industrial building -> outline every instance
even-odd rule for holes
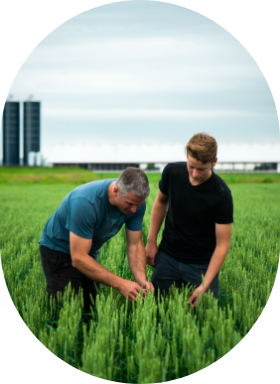
[[[3,130],[3,165],[13,166],[20,164],[20,103],[15,101],[7,101],[4,107],[2,124]]]
[[[23,102],[23,111],[24,115],[23,120],[23,147],[24,145],[23,152],[23,161],[24,165],[28,165],[28,155],[31,151],[36,153],[40,152],[40,102],[36,101],[30,101],[32,100]]]
[[[111,145],[86,145],[82,146],[76,145],[71,146],[67,145],[54,147],[52,153],[47,160],[48,165],[63,166],[76,166],[95,171],[120,171],[129,166],[139,167],[143,169],[152,168],[148,166],[153,164],[153,168],[161,171],[167,163],[181,161],[186,161],[186,155],[184,149],[184,145],[170,145],[166,144],[158,145]],[[218,172],[276,172],[280,173],[280,142],[273,144],[222,144],[218,145],[218,162],[214,169]]]

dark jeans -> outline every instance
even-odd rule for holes
[[[151,279],[152,284],[154,285],[156,298],[158,294],[158,289],[160,292],[160,294],[168,294],[169,289],[175,282],[175,287],[182,288],[182,285],[186,286],[188,284],[192,286],[197,287],[202,283],[202,279],[201,275],[205,275],[209,264],[187,264],[176,261],[176,260],[159,250],[156,256],[155,261],[155,267]],[[218,274],[213,280],[209,287],[209,291],[213,292],[215,298],[218,298],[219,285]]]
[[[57,298],[57,292],[63,292],[69,283],[71,281],[71,287],[78,293],[79,288],[83,288],[84,310],[86,312],[90,311],[90,307],[92,303],[90,299],[91,294],[95,303],[97,292],[100,288],[100,285],[83,274],[77,269],[72,266],[71,259],[69,254],[47,248],[47,247],[40,245],[41,261],[47,284],[46,290],[51,298],[52,297]]]

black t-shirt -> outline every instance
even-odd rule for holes
[[[189,175],[186,162],[169,163],[163,171],[159,186],[160,191],[169,197],[169,205],[162,238],[159,249],[176,260],[188,264],[208,264],[216,246],[215,223],[222,224],[233,223],[233,204],[230,190],[222,179],[213,172],[210,178],[201,184],[196,186],[192,185],[189,180]]]

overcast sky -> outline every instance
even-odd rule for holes
[[[55,144],[97,144],[164,143],[185,145],[194,133],[203,131],[215,136],[219,143],[272,143],[279,140],[279,128],[275,106],[269,87],[257,64],[239,42],[220,26],[200,14],[178,6],[156,2],[133,1],[105,5],[78,15],[55,30],[37,46],[20,69],[12,85],[10,92],[15,100],[25,101],[31,93],[35,100],[41,101],[42,152],[47,157]]]

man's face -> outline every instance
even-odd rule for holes
[[[145,200],[134,195],[133,192],[128,192],[126,196],[119,197],[118,187],[114,187],[118,189],[112,192],[115,194],[115,198],[116,206],[125,214],[130,214],[131,212],[135,213],[137,209]]]
[[[211,167],[216,165],[217,159],[217,157],[214,162],[209,162],[205,164],[195,159],[189,155],[187,157],[187,167],[190,177],[191,181],[192,181],[199,184],[205,181],[210,177],[211,173]]]

